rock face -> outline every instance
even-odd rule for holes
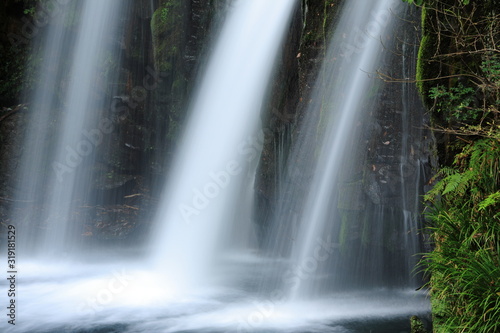
[[[13,183],[17,178],[15,171],[19,166],[22,154],[23,140],[23,136],[26,126],[26,118],[28,115],[27,109],[25,105],[21,105],[11,108],[3,108],[0,112],[0,221],[8,222],[8,208],[12,202],[13,194],[15,192]]]
[[[18,103],[23,84],[23,70],[30,47],[27,43],[21,43],[16,48],[15,41],[23,37],[21,31],[23,26],[22,17],[22,7],[17,4],[12,0],[5,0],[0,5],[0,106],[9,106]]]
[[[169,160],[180,134],[180,129],[184,121],[190,95],[209,43],[212,35],[210,31],[218,24],[218,17],[225,6],[225,1],[201,0],[161,0],[150,21],[150,27],[152,35],[152,47],[153,61],[152,66],[160,78],[157,88],[153,91],[149,111],[148,120],[149,124],[148,128],[152,130],[149,139],[152,175],[164,175],[165,161]]]
[[[282,47],[281,55],[277,64],[277,72],[271,87],[271,97],[269,103],[262,116],[265,136],[264,145],[256,181],[256,220],[264,229],[273,215],[273,210],[276,205],[277,186],[284,178],[284,169],[292,143],[299,130],[302,119],[309,103],[308,99],[322,63],[331,26],[344,0],[303,0],[300,4],[292,18],[290,29]],[[297,165],[297,172],[303,175],[312,171]],[[305,161],[308,154],[303,154]],[[295,185],[301,187],[300,181]],[[307,135],[315,136],[315,132]]]

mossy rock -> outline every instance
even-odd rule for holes
[[[429,89],[439,83],[434,80],[442,76],[442,70],[440,63],[437,61],[433,60],[434,56],[440,53],[440,46],[437,34],[434,33],[431,22],[436,19],[436,13],[425,6],[422,9],[422,20],[421,24],[422,30],[422,36],[418,53],[416,73],[417,87],[425,103],[429,108],[432,104],[432,101],[429,97]]]
[[[410,318],[411,328],[411,333],[428,333],[424,326],[423,322],[422,321],[419,317],[415,316],[413,316]]]
[[[182,0],[170,0],[163,3],[154,13],[151,22],[151,28],[153,39],[154,57],[157,70],[164,72],[173,70],[176,62],[180,60],[185,42],[186,17],[187,9],[187,2]]]
[[[161,73],[162,81],[156,92],[158,98],[156,107],[158,111],[156,122],[162,122],[167,127],[158,134],[169,141],[176,141],[178,133],[179,121],[183,119],[184,105],[188,90],[188,79],[189,75],[185,58],[188,38],[188,32],[190,10],[188,1],[182,0],[165,0],[160,2],[160,6],[154,13],[151,22],[151,27],[153,43],[153,52],[155,67],[156,70]]]

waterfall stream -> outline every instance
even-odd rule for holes
[[[377,94],[370,96],[369,91],[376,91],[378,83],[373,74],[378,70],[383,57],[388,55],[384,50],[388,40],[387,36],[393,29],[398,11],[394,10],[400,2],[389,0],[372,2],[368,5],[363,1],[351,1],[344,10],[336,29],[327,58],[337,60],[324,65],[322,82],[318,89],[336,88],[321,101],[322,124],[324,133],[317,151],[318,159],[313,178],[300,219],[300,225],[292,252],[293,269],[306,272],[307,278],[296,279],[291,291],[292,298],[301,297],[314,297],[323,292],[324,283],[316,279],[321,276],[325,279],[328,270],[338,278],[343,275],[347,265],[356,265],[360,258],[354,253],[345,253],[348,245],[346,238],[352,237],[345,229],[360,222],[352,219],[360,219],[368,221],[359,227],[367,229],[366,223],[378,225],[378,230],[384,232],[384,218],[377,214],[378,208],[372,211],[368,208],[354,207],[352,200],[364,200],[361,193],[351,194],[349,188],[369,182],[366,170],[360,170],[360,175],[355,174],[357,166],[362,163],[357,155],[361,148],[357,141],[363,127],[363,120],[375,121],[367,116],[375,111]],[[365,275],[362,287],[371,285],[371,281],[379,275],[384,266],[383,254],[371,254],[369,262],[375,268],[368,273],[360,271],[357,275]],[[341,256],[347,257],[345,265],[338,265]],[[340,282],[337,287],[343,291],[347,286]],[[343,201],[353,207],[340,207]],[[359,241],[361,247],[364,240],[362,235]],[[309,132],[314,129],[307,128],[302,132]],[[343,48],[338,49],[338,45],[348,45]],[[377,239],[384,238],[383,232]],[[361,234],[369,232],[361,229]],[[338,211],[331,207],[339,206]],[[315,113],[313,108],[308,114]],[[351,213],[361,210],[359,214]]]
[[[22,213],[14,219],[25,222],[20,232],[24,234],[22,247],[35,253],[39,256],[59,257],[69,251],[76,250],[74,232],[80,232],[72,223],[72,212],[77,205],[84,206],[90,197],[91,176],[82,166],[92,164],[104,136],[108,134],[113,125],[102,111],[105,107],[105,100],[99,96],[99,89],[104,89],[105,84],[102,80],[104,62],[106,57],[117,58],[118,48],[109,42],[116,34],[125,2],[114,0],[106,1],[90,0],[77,4],[79,9],[64,7],[56,25],[52,25],[47,33],[44,49],[42,83],[36,91],[32,101],[34,112],[26,140],[26,149],[20,175],[21,182],[20,201],[27,200],[37,201],[45,207],[43,211],[22,208]],[[72,19],[72,10],[81,10],[81,20],[75,33],[63,27]],[[41,225],[34,231],[33,220],[39,221],[34,225]]]
[[[248,213],[248,206],[252,202],[240,200],[240,193],[253,186],[253,179],[262,144],[262,136],[259,132],[259,120],[264,97],[277,52],[295,2],[287,0],[269,2],[261,0],[252,2],[240,1],[235,3],[231,14],[222,31],[194,101],[188,126],[182,139],[176,161],[168,181],[158,217],[160,228],[152,248],[160,266],[167,270],[169,276],[175,276],[177,282],[194,279],[207,280],[209,267],[213,265],[215,259],[229,250],[222,247],[232,235],[228,234],[232,224],[238,223],[238,228],[243,229],[251,217]]]
[[[124,101],[124,97],[106,90],[116,74],[103,71],[121,61],[122,36],[131,2],[119,0],[85,0],[61,9],[61,14],[42,39],[43,55],[41,82],[32,99],[34,109],[27,137],[23,163],[19,171],[19,202],[37,203],[26,209],[20,204],[13,218],[19,225],[20,251],[16,286],[17,326],[0,322],[1,332],[44,333],[234,332],[343,333],[399,333],[407,330],[409,315],[428,315],[429,304],[410,273],[417,259],[407,259],[420,250],[418,197],[422,183],[420,130],[411,125],[422,121],[412,84],[389,86],[377,78],[376,72],[397,62],[390,49],[399,47],[397,31],[405,24],[397,19],[404,16],[401,0],[348,0],[343,4],[314,87],[300,127],[290,138],[282,132],[273,147],[277,152],[273,189],[279,194],[272,224],[263,236],[256,231],[260,221],[254,221],[254,185],[267,125],[261,125],[277,60],[293,15],[305,2],[290,0],[235,0],[222,3],[226,16],[194,88],[175,153],[169,167],[146,249],[123,246],[100,248],[78,242],[84,232],[73,219],[76,210],[100,199],[92,197],[91,184],[101,181],[92,170],[115,126],[109,109],[110,99]],[[407,58],[416,57],[403,44],[403,61],[398,68],[406,77],[412,75]],[[76,19],[78,24],[71,32],[65,28],[65,22]],[[0,284],[2,294],[12,287],[3,280]],[[284,143],[289,140],[295,142],[291,148]]]

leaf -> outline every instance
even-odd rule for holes
[[[414,4],[419,5],[419,6],[423,4],[423,0],[403,0],[403,1],[408,3],[410,4]],[[465,0],[463,1],[467,1],[469,0]]]
[[[447,184],[443,192],[442,191],[442,195],[446,195],[448,193],[455,191],[460,184],[462,179],[462,174],[459,173],[446,177],[444,180]]]
[[[497,192],[492,194],[491,194],[485,199],[479,203],[479,209],[480,211],[485,209],[490,206],[500,203],[500,191]]]

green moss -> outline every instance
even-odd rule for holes
[[[301,39],[301,52],[303,57],[307,58],[310,56],[315,57],[316,50],[320,47],[324,57],[324,54],[326,45],[332,31],[331,27],[339,12],[340,7],[344,0],[307,0],[308,13],[305,17],[305,24]]]
[[[427,19],[427,13],[428,9],[425,5],[421,7],[421,26],[422,34],[426,34],[429,33],[427,25],[428,24]]]
[[[170,72],[173,68],[172,63],[167,61],[159,61],[157,67],[159,71],[164,72]]]
[[[341,250],[343,251],[347,250],[347,239],[349,231],[349,221],[348,214],[347,212],[343,212],[341,216],[341,226],[339,234],[339,241]]]
[[[422,36],[418,52],[416,71],[416,86],[422,98],[427,106],[431,106],[432,102],[428,95],[429,88],[437,84],[433,80],[438,78],[441,73],[440,67],[438,62],[433,60],[434,55],[438,52],[438,44],[437,35],[433,31],[431,27],[431,20],[436,18],[429,13],[429,9],[424,6],[422,9]]]
[[[325,44],[330,37],[330,35],[333,31],[331,28],[332,24],[336,19],[340,9],[342,1],[336,0],[325,0],[324,5],[324,15],[322,27],[322,32],[323,40]]]
[[[162,80],[159,88],[156,93],[160,96],[158,100],[157,109],[162,111],[157,114],[166,125],[161,131],[161,136],[173,143],[178,139],[180,130],[184,117],[186,98],[188,90],[188,82],[187,78],[190,74],[185,58],[187,41],[188,36],[186,32],[189,22],[190,2],[183,0],[161,0],[159,8],[154,13],[151,22],[151,27],[153,43],[153,52],[155,67],[156,70],[162,73]]]
[[[427,333],[427,331],[424,326],[422,321],[419,317],[415,316],[412,316],[410,319],[411,329],[410,333]]]
[[[424,54],[426,53],[426,49],[428,46],[429,40],[429,36],[425,35],[423,35],[421,41],[418,53],[417,63],[416,70],[416,85],[419,92],[422,97],[425,98],[426,94],[426,90],[424,89],[425,67],[425,58]]]
[[[444,324],[445,324],[446,310],[446,306],[444,300],[438,298],[436,293],[431,293],[431,303],[432,319],[433,325],[435,332],[441,332],[445,329]],[[438,274],[434,274],[431,279],[431,283],[437,279],[438,279]]]
[[[154,56],[156,68],[160,71],[169,71],[173,70],[176,61],[180,58],[184,43],[185,17],[186,11],[184,7],[187,4],[183,1],[177,0],[171,0],[166,2],[154,12],[151,22],[151,28],[153,39]]]
[[[179,77],[173,82],[172,87],[172,91],[174,94],[177,93],[182,92],[186,85],[184,78],[180,77]]]

